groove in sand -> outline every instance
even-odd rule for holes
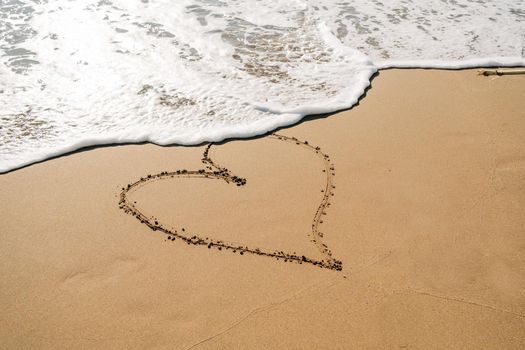
[[[134,203],[128,200],[127,196],[129,192],[154,181],[178,178],[200,178],[221,180],[240,186],[246,185],[246,179],[234,175],[230,170],[215,163],[209,156],[210,144],[205,148],[202,159],[205,169],[189,170],[164,171],[153,175],[148,175],[122,188],[120,195],[119,207],[127,213],[131,215],[154,231],[162,232],[170,240],[174,241],[178,238],[190,245],[206,245],[209,249],[213,248],[229,250],[235,253],[245,254],[251,254],[281,259],[285,262],[305,263],[328,269],[342,271],[342,262],[334,258],[331,251],[323,241],[324,234],[319,231],[319,226],[323,223],[322,219],[330,205],[330,197],[334,195],[334,184],[335,168],[328,155],[323,153],[319,147],[314,147],[306,141],[300,141],[294,137],[272,134],[270,138],[294,144],[310,151],[317,155],[323,162],[326,181],[323,191],[323,197],[314,216],[311,227],[310,238],[325,259],[318,260],[294,253],[260,248],[252,248],[196,235],[187,232],[184,228],[178,229],[165,227],[153,217],[148,217],[137,208]]]

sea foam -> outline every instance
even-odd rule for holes
[[[370,83],[370,78],[378,68],[402,67],[459,68],[490,66],[524,66],[525,6],[523,1],[392,1],[388,2],[361,0],[349,2],[319,1],[149,0],[75,0],[3,0],[0,7],[0,173],[87,146],[146,141],[162,144],[192,145],[237,137],[252,137],[296,122],[306,115],[332,112],[353,106]]]

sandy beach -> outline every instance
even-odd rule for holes
[[[273,135],[195,147],[163,147],[150,144],[102,147],[53,159],[0,175],[0,285],[0,347],[8,349],[488,349],[525,349],[525,75],[481,76],[474,70],[381,70],[357,107],[330,116],[310,117]]]

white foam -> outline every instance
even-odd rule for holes
[[[0,58],[0,173],[91,145],[142,142],[189,145],[223,140],[227,138],[255,136],[298,121],[306,115],[332,112],[351,107],[364,92],[377,68],[402,67],[446,68],[451,69],[486,66],[524,66],[524,1],[503,2],[457,0],[453,2],[396,0],[386,4],[377,0],[358,0],[350,2],[315,1],[153,0],[146,1],[108,0],[51,0],[35,3],[30,0],[8,0],[0,5],[0,48],[4,53]]]

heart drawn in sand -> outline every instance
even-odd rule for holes
[[[236,176],[229,170],[216,164],[208,155],[212,144],[207,145],[201,160],[206,169],[166,171],[141,178],[123,188],[120,195],[119,207],[126,212],[154,231],[164,234],[170,240],[180,239],[189,245],[200,245],[236,253],[245,254],[250,254],[281,259],[286,262],[295,262],[301,264],[309,264],[328,269],[342,271],[342,262],[334,258],[331,251],[323,241],[324,234],[319,231],[319,227],[323,222],[322,218],[330,205],[330,199],[334,194],[333,178],[335,169],[328,155],[324,154],[319,147],[314,147],[306,141],[299,141],[297,138],[274,134],[269,137],[307,149],[319,157],[322,161],[325,169],[323,171],[326,175],[326,181],[322,199],[313,217],[310,236],[311,240],[324,258],[320,260],[310,258],[306,256],[283,251],[244,246],[206,237],[206,238],[186,232],[184,228],[178,229],[167,227],[153,217],[147,217],[127,196],[130,191],[146,186],[154,181],[160,181],[177,178],[199,178],[219,180],[238,186],[244,186],[248,183],[246,179]]]

